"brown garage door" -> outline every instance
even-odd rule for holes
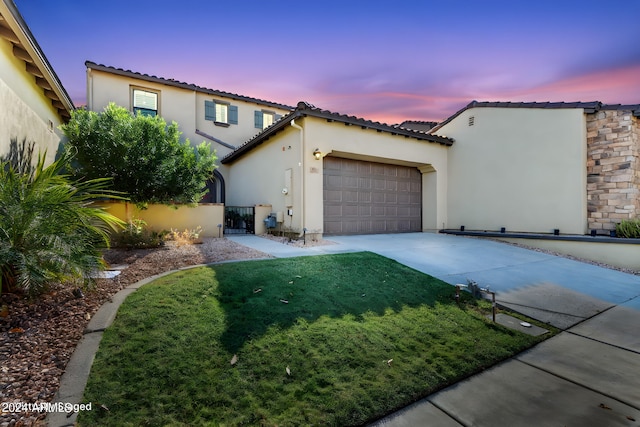
[[[417,168],[332,157],[325,157],[323,161],[324,235],[349,234],[388,233],[421,231],[421,174]]]

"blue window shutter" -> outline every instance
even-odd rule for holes
[[[208,120],[215,121],[215,103],[212,101],[206,101],[205,99],[205,120]]]
[[[238,124],[238,108],[237,106],[229,105],[228,110],[228,123],[231,124]]]
[[[282,117],[282,115],[280,114],[275,114],[274,117],[274,123],[281,119]]]
[[[254,124],[255,128],[263,129],[263,115],[262,111],[254,111]]]

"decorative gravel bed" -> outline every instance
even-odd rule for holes
[[[51,401],[59,387],[59,382],[68,361],[91,318],[101,305],[117,292],[127,286],[147,277],[186,266],[233,260],[241,260],[271,257],[266,254],[223,238],[203,239],[203,244],[178,246],[172,242],[161,248],[138,250],[110,250],[105,252],[104,259],[111,265],[127,265],[120,275],[113,279],[97,279],[96,286],[80,295],[71,289],[60,286],[52,287],[49,292],[33,301],[22,296],[7,294],[0,297],[0,306],[8,305],[8,312],[0,313],[0,402],[5,404],[12,403],[42,403]],[[26,412],[14,413],[0,412],[0,427],[44,425],[45,413],[32,413]]]

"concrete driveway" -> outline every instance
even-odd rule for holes
[[[474,281],[495,291],[498,303],[562,329],[563,333],[482,373],[449,387],[375,423],[382,426],[640,426],[640,277],[493,241],[430,233],[330,237],[337,244],[301,249],[283,245],[254,236],[236,236],[233,240],[280,257],[347,252],[363,250],[375,252],[452,284]]]

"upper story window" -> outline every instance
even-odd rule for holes
[[[282,116],[271,111],[264,110],[254,111],[254,124],[255,128],[261,129],[265,129],[270,126],[276,121],[280,119]]]
[[[216,125],[225,126],[232,124],[238,124],[238,107],[227,102],[215,100],[213,101],[209,101],[205,100],[205,120],[213,121]]]
[[[158,115],[158,106],[159,92],[153,92],[148,90],[133,88],[132,91],[132,109],[135,115],[139,114],[147,116],[154,116]]]

